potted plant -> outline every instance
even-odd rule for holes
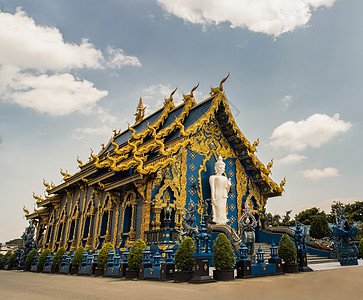
[[[217,238],[214,244],[213,249],[213,262],[215,269],[213,272],[213,279],[221,281],[234,280],[234,267],[236,260],[232,246],[230,242],[224,233],[220,233]]]
[[[126,279],[137,278],[139,277],[139,273],[140,265],[142,261],[142,256],[143,258],[142,252],[145,250],[146,246],[145,242],[141,239],[138,239],[132,246],[129,252],[128,259],[128,268],[126,271],[125,277]]]
[[[97,266],[94,271],[94,276],[102,276],[104,275],[104,271],[105,265],[107,261],[109,252],[112,250],[110,249],[114,249],[114,247],[110,242],[106,242],[102,247],[98,255],[97,260]]]
[[[50,253],[50,251],[47,247],[41,254],[39,257],[38,266],[37,270],[38,272],[42,272],[43,270],[44,265],[47,257]]]
[[[175,254],[175,265],[176,271],[174,275],[174,282],[186,282],[192,279],[193,275],[193,271],[195,264],[195,258],[192,258],[196,248],[194,242],[191,237],[186,237],[181,243]]]
[[[289,237],[287,234],[283,234],[280,240],[278,247],[278,254],[280,258],[284,261],[283,267],[283,271],[286,273],[297,273],[299,270],[297,262],[297,251],[294,243]]]
[[[16,254],[14,251],[10,256],[8,262],[8,270],[11,270],[14,266],[14,262],[16,255]]]
[[[63,255],[66,251],[64,247],[60,247],[54,256],[51,269],[51,273],[58,273],[60,264],[62,260]]]
[[[25,268],[26,266],[25,270],[29,272],[34,259],[34,257],[39,255],[37,250],[35,249],[34,249],[30,251],[25,260]]]
[[[80,246],[76,251],[71,261],[71,270],[70,274],[77,274],[78,272],[79,266],[81,263],[85,250],[83,246]]]
[[[9,251],[4,255],[3,255],[1,260],[0,261],[0,269],[3,269],[5,266],[5,264],[8,258],[11,254],[11,252]]]

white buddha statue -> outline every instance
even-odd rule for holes
[[[229,220],[227,219],[226,206],[228,195],[231,185],[231,179],[229,179],[223,175],[222,175],[225,170],[225,164],[223,161],[221,156],[219,156],[218,160],[215,164],[215,170],[216,174],[209,177],[209,181],[211,190],[211,199],[213,215],[213,221],[217,224],[226,224]]]

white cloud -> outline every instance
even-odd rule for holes
[[[107,64],[108,67],[113,68],[120,68],[127,65],[140,67],[142,65],[141,64],[138,58],[134,56],[130,56],[126,55],[122,49],[117,48],[117,49],[110,46],[106,48],[106,50],[109,57]]]
[[[311,17],[311,9],[316,9],[322,7],[331,7],[336,0],[260,0],[256,1],[246,0],[201,0],[197,1],[189,0],[158,0],[158,2],[167,12],[175,15],[189,22],[201,24],[205,26],[226,22],[230,23],[230,27],[237,27],[248,28],[250,31],[264,33],[269,35],[278,36],[284,33],[292,31],[307,24]]]
[[[137,57],[124,54],[123,50],[109,46],[106,50],[108,58],[104,57],[101,50],[97,49],[84,38],[80,44],[75,44],[64,41],[62,34],[57,28],[39,25],[22,10],[18,8],[15,14],[0,12],[0,99],[12,103],[54,116],[63,116],[75,112],[88,114],[102,111],[101,117],[108,120],[115,118],[98,106],[99,100],[108,95],[107,91],[97,89],[92,82],[76,78],[71,74],[72,70],[85,69],[85,68],[100,69],[107,67],[116,69],[126,65],[141,66]]]
[[[58,29],[35,24],[34,20],[26,15],[20,8],[15,14],[5,13],[0,13],[0,42],[1,46],[0,57],[0,64],[17,66],[26,69],[34,69],[42,71],[51,70],[68,70],[72,68],[100,68],[103,57],[101,51],[94,48],[85,38],[80,45],[66,43]]]
[[[7,92],[2,95],[8,101],[16,103],[25,108],[31,108],[41,113],[46,113],[53,116],[61,116],[69,114],[75,111],[82,113],[91,113],[92,109],[100,99],[106,96],[109,92],[102,90],[97,90],[90,81],[82,80],[82,81],[75,79],[72,75],[68,73],[52,75],[42,75],[36,76],[24,73],[17,73],[7,85]]]
[[[290,154],[285,157],[278,160],[277,163],[283,165],[288,165],[295,164],[301,162],[306,159],[307,159],[307,157],[302,155],[299,155],[295,153],[291,154]]]
[[[331,117],[325,114],[315,114],[304,120],[298,122],[290,121],[286,122],[274,129],[271,138],[272,139],[271,144],[275,149],[280,148],[284,148],[291,151],[300,151],[304,150],[309,146],[315,148],[319,148],[340,133],[346,132],[351,128],[352,124],[348,122],[339,119],[340,117],[338,113]]]
[[[148,113],[152,113],[158,109],[162,107],[165,98],[169,98],[171,93],[175,88],[176,87],[173,88],[169,85],[164,85],[166,84],[158,83],[160,84],[155,84],[150,86],[143,89],[142,94],[142,98],[143,102],[147,107],[146,112]],[[175,94],[173,96],[173,101],[176,106],[182,103],[182,97],[181,93],[177,90]]]
[[[304,170],[299,172],[303,177],[315,180],[323,178],[334,177],[339,176],[339,173],[337,169],[329,167],[322,170],[316,169],[310,169]]]
[[[293,97],[291,95],[288,95],[284,96],[281,100],[281,101],[285,109],[287,109],[289,107],[293,100]]]
[[[89,136],[99,136],[104,137],[111,136],[113,132],[111,127],[105,125],[103,126],[102,126],[94,128],[90,127],[82,128],[77,128],[72,135],[73,138],[76,139],[80,140],[85,138]]]

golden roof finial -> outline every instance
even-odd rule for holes
[[[195,105],[194,93],[193,95],[193,93],[199,86],[199,81],[198,84],[194,87],[192,89],[189,95],[187,95],[183,94],[183,101],[186,102],[192,100]]]
[[[250,152],[253,153],[257,151],[257,147],[259,144],[260,140],[258,137],[257,139],[250,148]]]
[[[144,117],[145,113],[146,106],[144,106],[142,101],[142,97],[140,95],[140,98],[135,115],[135,124],[136,124],[142,121]]]
[[[50,185],[46,182],[44,178],[43,179],[43,184],[46,188],[46,191],[49,191],[51,189]]]
[[[29,210],[25,208],[25,205],[23,205],[23,210],[25,213],[25,217],[29,215]]]
[[[35,195],[34,191],[33,193],[33,198],[37,200],[36,203],[38,203],[44,201],[44,199],[39,196]]]
[[[266,173],[267,175],[271,173],[271,168],[273,165],[273,159],[271,159],[270,163],[267,164],[267,169],[266,167],[267,171]]]
[[[284,190],[284,187],[286,183],[286,177],[284,177],[284,178],[280,183],[278,190],[281,194]]]
[[[60,172],[63,177],[63,180],[65,180],[71,177],[71,176],[66,169],[64,172],[62,168],[60,171]]]
[[[223,83],[229,78],[230,74],[230,71],[227,76],[221,80],[219,87],[213,88],[212,86],[211,89],[210,95],[213,96],[218,93],[223,91]]]
[[[172,104],[170,105],[174,106],[173,101],[173,96],[175,93],[177,89],[177,88],[176,86],[175,90],[171,91],[173,92],[171,93],[169,98],[165,98],[164,105],[165,106],[169,105],[167,104]]]
[[[79,167],[80,169],[83,165],[83,163],[80,159],[78,155],[77,156],[77,161],[79,164],[78,168]]]

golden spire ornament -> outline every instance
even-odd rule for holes
[[[142,101],[142,97],[140,95],[140,98],[135,115],[135,124],[137,124],[143,120],[145,113],[146,106],[144,106]]]

